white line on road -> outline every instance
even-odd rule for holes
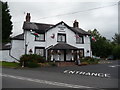
[[[51,81],[42,80],[38,79],[28,78],[27,77],[15,76],[6,74],[0,73],[0,76],[12,78],[22,80],[30,81],[38,83],[47,84],[51,85],[60,86],[72,88],[92,88],[94,87],[89,87],[85,86],[77,85],[70,84],[57,82]]]
[[[112,68],[116,67],[119,67],[120,65],[111,65],[108,67],[114,67]]]

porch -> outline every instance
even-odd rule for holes
[[[49,60],[48,58],[49,61],[60,62],[74,62],[78,60],[80,60],[81,57],[84,57],[84,49],[79,49],[75,47],[65,43],[60,42],[62,43],[59,43],[54,46],[48,50],[48,56]]]

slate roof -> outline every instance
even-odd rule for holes
[[[47,29],[54,26],[55,25],[50,24],[38,23],[28,22],[24,22],[23,27],[24,30],[33,30],[37,32],[46,32]]]
[[[11,44],[9,43],[3,43],[1,44],[0,42],[0,50],[10,50],[11,48]]]
[[[89,35],[91,34],[87,32],[80,28],[69,27],[73,30],[73,31],[79,34],[88,35]]]
[[[64,23],[65,27],[66,25],[67,27],[68,28],[74,32],[80,34],[85,35],[89,35],[91,34],[87,32],[80,28],[76,28],[68,26],[67,24],[62,21],[57,24],[55,25],[50,24],[36,23],[28,22],[24,22],[23,27],[24,30],[33,30],[37,32],[44,32],[42,33],[46,32],[52,28],[53,28],[62,23]]]
[[[72,49],[78,49],[78,48],[68,44],[66,43],[60,42],[51,48],[49,49],[60,49],[58,50],[65,49],[69,50]]]
[[[20,34],[12,38],[12,40],[24,40],[24,33]]]

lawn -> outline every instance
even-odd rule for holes
[[[0,61],[0,66],[7,67],[20,67],[19,63],[11,62]]]

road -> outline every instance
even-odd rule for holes
[[[5,88],[96,88],[118,88],[118,81],[119,79],[118,74],[119,66],[118,64],[120,61],[114,61],[110,60],[112,61],[106,61],[104,64],[104,61],[96,65],[78,66],[60,67],[46,67],[30,69],[30,68],[25,69],[17,68],[2,68],[2,75],[1,73],[2,79],[2,87]],[[101,76],[88,75],[82,74],[70,73],[69,71],[76,71],[88,73],[88,72],[93,73],[98,73],[109,74],[109,77],[104,77],[106,76],[101,77]],[[64,72],[67,70],[69,72]]]

